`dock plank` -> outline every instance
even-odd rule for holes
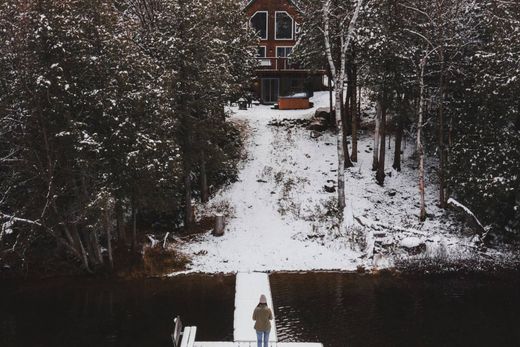
[[[256,341],[254,342],[210,342],[198,341],[194,343],[194,347],[257,347]],[[270,342],[268,347],[323,347],[323,343],[305,342]]]
[[[190,332],[187,343],[187,347],[193,347],[195,342],[197,327],[195,326],[193,326]]]

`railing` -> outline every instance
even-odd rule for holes
[[[290,58],[274,57],[265,57],[263,58],[257,58],[258,62],[257,69],[266,70],[289,70],[298,69],[297,64],[293,63]]]

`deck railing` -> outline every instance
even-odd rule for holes
[[[257,69],[264,70],[289,70],[298,69],[298,66],[289,58],[283,57],[265,57],[261,58],[257,58],[258,62]]]

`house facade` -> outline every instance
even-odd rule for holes
[[[252,28],[257,32],[259,40],[257,55],[258,63],[255,73],[256,77],[254,89],[257,98],[264,104],[277,103],[279,96],[288,96],[295,93],[308,92],[322,88],[322,78],[323,72],[315,72],[301,68],[291,60],[291,53],[296,43],[299,32],[298,24],[301,20],[298,7],[294,1],[290,0],[246,0],[245,11],[250,21]]]

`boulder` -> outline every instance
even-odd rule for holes
[[[413,255],[417,255],[425,252],[426,250],[426,245],[424,241],[419,238],[415,237],[407,237],[403,239],[402,239],[399,244],[401,248],[403,248],[408,254]]]
[[[324,185],[324,190],[329,193],[332,193],[336,191],[335,187],[333,186]]]
[[[327,130],[328,127],[326,123],[323,119],[319,118],[316,118],[315,120],[314,118],[308,126],[307,129],[315,131],[323,131]]]

